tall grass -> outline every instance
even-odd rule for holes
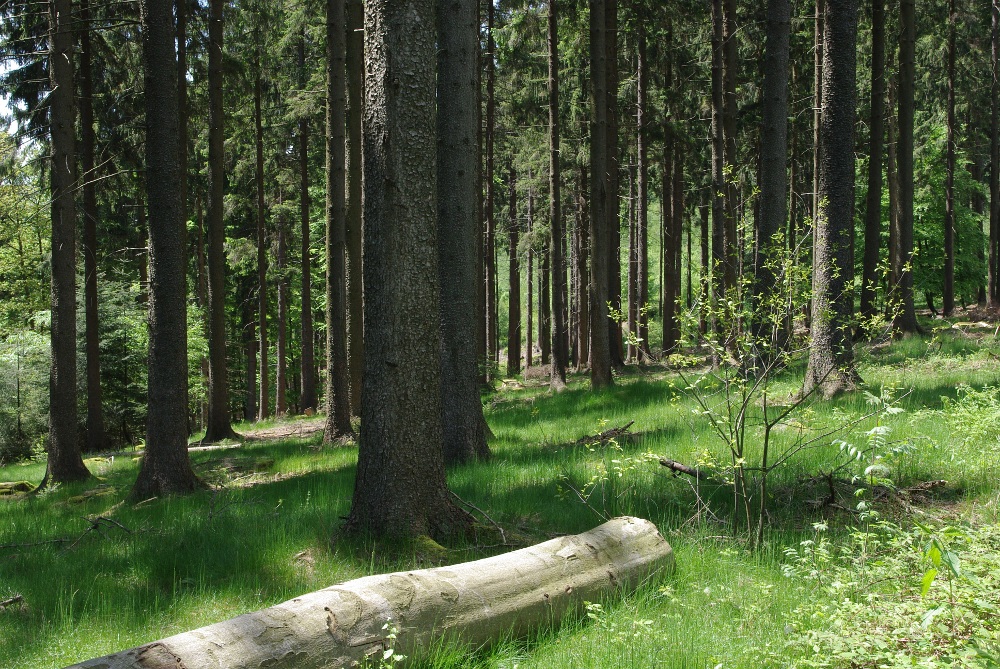
[[[762,550],[750,553],[728,535],[728,492],[670,474],[642,454],[651,453],[691,463],[708,456],[724,459],[726,447],[713,436],[676,375],[654,368],[620,377],[614,388],[592,393],[584,377],[572,377],[568,391],[555,396],[529,382],[487,398],[487,417],[495,435],[493,460],[451,470],[448,482],[460,499],[485,511],[481,544],[450,546],[445,560],[458,562],[506,550],[489,531],[491,521],[501,525],[510,544],[526,544],[591,528],[605,515],[630,514],[652,519],[675,548],[678,571],[652,579],[633,596],[617,598],[531,640],[509,640],[479,651],[446,644],[417,663],[429,667],[715,667],[787,666],[792,660],[784,649],[785,617],[805,596],[781,576],[782,549],[801,540],[824,514],[822,474],[842,462],[839,448],[826,443],[798,454],[772,479],[771,522]],[[337,533],[351,500],[356,448],[323,448],[317,435],[310,438],[245,443],[241,449],[191,453],[197,472],[216,487],[187,497],[153,500],[132,507],[123,503],[138,466],[129,456],[88,461],[100,480],[15,499],[0,499],[0,600],[19,593],[24,603],[0,611],[0,667],[57,667],[255,610],[334,583],[372,573],[429,566],[440,558],[412,546],[393,551]],[[997,449],[964,441],[946,421],[941,397],[955,397],[956,383],[996,384],[1000,373],[991,361],[995,344],[971,346],[946,333],[935,347],[922,340],[905,341],[866,355],[860,373],[872,387],[893,386],[907,411],[891,419],[892,440],[912,442],[914,448],[892,462],[897,484],[946,478],[949,500],[973,499],[986,506],[997,494]],[[781,438],[791,443],[796,430],[842,425],[869,410],[861,394],[812,405]],[[581,503],[572,489],[582,490],[612,460],[625,458],[636,465]],[[580,443],[582,438],[632,421],[631,437],[619,439],[620,452]],[[0,468],[0,480],[40,480],[42,463]],[[802,370],[790,369],[779,388],[790,394],[797,388]],[[859,441],[864,424],[842,437]],[[849,525],[850,515],[831,521]]]

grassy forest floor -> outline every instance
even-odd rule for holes
[[[448,476],[452,490],[505,529],[506,547],[485,518],[478,540],[438,551],[423,545],[387,547],[337,536],[341,519],[349,510],[356,455],[353,444],[324,449],[317,417],[236,428],[249,437],[239,448],[192,452],[195,469],[213,488],[189,497],[152,500],[132,506],[122,503],[136,475],[136,458],[128,452],[87,460],[98,480],[34,495],[10,494],[0,497],[0,667],[58,667],[218,621],[361,575],[474,559],[595,526],[606,516],[632,514],[653,520],[676,551],[677,571],[648,581],[637,593],[589,606],[580,617],[528,640],[504,641],[487,650],[438,648],[416,665],[431,667],[573,667],[996,666],[1000,630],[1000,342],[993,327],[945,327],[940,321],[932,336],[858,348],[865,388],[877,397],[888,391],[897,409],[867,418],[797,454],[771,475],[767,531],[762,546],[754,551],[730,532],[732,488],[672,474],[657,463],[660,456],[703,467],[728,461],[727,445],[714,436],[676,371],[654,366],[630,370],[609,391],[591,392],[585,377],[574,377],[567,392],[552,396],[540,380],[509,381],[486,401],[487,418],[495,435],[493,461],[454,469]],[[870,398],[861,392],[802,408],[779,430],[778,441],[846,425],[871,411]],[[0,468],[0,481],[40,481],[43,461]],[[629,431],[611,443],[597,444],[585,437],[632,422]],[[804,371],[797,366],[779,378],[777,392],[792,395]]]

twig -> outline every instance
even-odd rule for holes
[[[24,602],[24,597],[20,594],[12,597],[6,600],[0,601],[0,610],[8,608],[16,604]]]
[[[596,435],[585,436],[576,441],[576,445],[594,444],[598,443],[603,444],[608,442],[627,433],[635,421],[631,421],[620,427],[606,430]]]
[[[508,545],[505,533],[502,527],[487,514],[476,506],[464,500],[454,492],[450,491],[452,495],[458,502],[479,513],[499,531],[504,546]]]
[[[83,519],[90,523],[90,526],[69,546],[64,550],[71,550],[88,534],[93,531],[97,531],[101,536],[108,537],[101,531],[101,524],[103,523],[108,526],[117,527],[129,534],[133,534],[131,530],[123,525],[119,522],[107,517],[99,516],[95,518],[88,518],[84,517]]]
[[[20,543],[12,543],[0,545],[0,550],[11,548],[26,548],[59,543],[67,543],[73,540],[67,538],[58,538],[47,540],[34,542]]]
[[[724,483],[708,473],[703,471],[696,467],[692,467],[676,461],[666,458],[662,458],[658,461],[661,465],[677,473],[682,473],[703,481],[715,483]]]

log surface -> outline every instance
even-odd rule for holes
[[[473,645],[488,644],[506,634],[521,635],[542,624],[554,623],[585,600],[596,600],[620,588],[632,588],[653,571],[673,568],[672,549],[649,521],[623,516],[582,534],[561,537],[524,549],[476,561],[444,567],[364,577],[298,597],[272,607],[117,653],[72,665],[72,669],[326,669],[347,666],[388,649],[384,626],[389,619],[399,631],[393,646],[397,652],[410,653],[445,635]]]

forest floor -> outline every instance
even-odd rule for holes
[[[449,471],[450,488],[505,529],[506,546],[498,546],[485,517],[479,538],[432,553],[420,544],[392,548],[339,535],[340,520],[349,510],[356,457],[354,445],[322,446],[322,416],[236,426],[247,437],[238,448],[191,452],[194,468],[211,489],[186,497],[124,504],[138,465],[129,453],[86,460],[98,479],[33,495],[16,492],[0,497],[0,667],[59,667],[218,621],[362,575],[470,560],[590,528],[610,516],[632,514],[653,520],[676,551],[677,571],[648,581],[636,592],[589,605],[580,616],[528,639],[505,640],[487,649],[439,647],[411,664],[423,667],[507,668],[787,667],[997,666],[1000,643],[1000,342],[994,329],[964,317],[952,322],[925,320],[929,336],[859,347],[863,390],[828,402],[808,402],[774,430],[773,451],[789,457],[769,474],[765,532],[756,548],[733,501],[733,457],[708,420],[725,416],[739,386],[706,376],[691,390],[704,368],[630,367],[608,391],[592,392],[585,376],[573,376],[568,390],[556,396],[530,374],[484,397],[495,458]],[[755,418],[747,423],[744,463],[751,484],[759,475],[761,426]],[[44,461],[0,468],[0,481],[40,481]],[[773,381],[771,398],[793,397],[804,372],[797,364]],[[711,482],[671,473],[658,463],[664,457],[711,472]],[[608,441],[593,436],[632,423]]]

